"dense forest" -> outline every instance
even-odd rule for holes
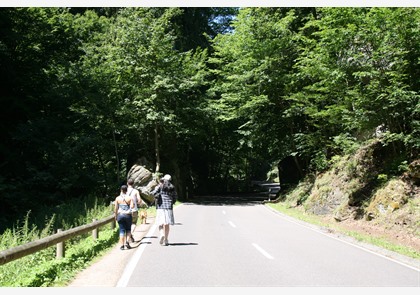
[[[252,180],[265,180],[271,170],[279,170],[281,184],[295,183],[308,174],[328,169],[331,157],[352,151],[355,144],[362,142],[381,132],[384,144],[389,144],[394,162],[387,173],[399,173],[394,168],[419,158],[420,145],[420,9],[375,7],[336,8],[324,7],[185,8],[171,7],[87,8],[26,7],[20,8],[0,8],[1,142],[0,196],[2,203],[0,218],[1,229],[32,210],[78,201],[82,196],[95,195],[107,201],[113,199],[132,165],[145,158],[153,171],[173,174],[181,200],[188,195],[248,191]]]

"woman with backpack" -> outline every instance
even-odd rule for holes
[[[152,193],[155,197],[156,211],[156,221],[155,221],[159,228],[159,241],[160,245],[169,246],[168,238],[169,234],[170,226],[175,224],[174,219],[173,209],[173,205],[176,201],[177,197],[177,194],[174,186],[171,182],[171,177],[168,173],[160,180],[160,184],[156,187]]]

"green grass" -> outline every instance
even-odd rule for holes
[[[109,224],[98,229],[99,235],[98,239],[94,240],[90,232],[73,238],[65,242],[65,257],[56,260],[56,247],[52,246],[48,248],[7,263],[0,267],[0,287],[57,287],[66,285],[82,270],[101,257],[118,243],[118,225],[113,230]],[[45,224],[42,228],[31,221],[29,212],[24,220],[14,227],[3,232],[0,238],[0,251],[8,249],[52,235],[57,228],[65,230],[90,223],[94,220],[100,220],[111,215],[111,209],[109,204],[98,204],[97,199],[88,197],[84,202],[65,205],[58,209],[50,216],[44,215]],[[154,208],[152,207],[147,210],[149,216],[153,215]],[[41,219],[38,217],[33,219]]]

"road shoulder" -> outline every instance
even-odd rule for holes
[[[75,279],[68,284],[67,287],[115,287],[117,284],[127,264],[141,243],[141,241],[149,230],[154,221],[154,217],[148,217],[146,224],[138,224],[133,236],[137,242],[131,243],[132,249],[120,251],[118,243],[103,256],[93,263],[88,267],[76,275]]]

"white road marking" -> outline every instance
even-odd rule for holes
[[[251,244],[261,253],[267,258],[270,259],[274,259],[274,257],[269,254],[263,249],[258,245],[254,243]]]
[[[278,215],[282,218],[292,223],[302,226],[319,233],[330,238],[352,246],[367,252],[386,259],[409,268],[417,271],[420,272],[420,268],[415,267],[408,264],[386,256],[355,244],[333,236],[330,235],[332,234],[327,234],[316,228],[315,226],[311,225],[306,225],[305,222],[301,221],[297,221],[293,218],[286,215],[268,206],[263,206],[267,209],[273,213]]]
[[[126,266],[123,273],[118,282],[116,286],[117,287],[127,287],[130,278],[147,245],[151,243],[151,237],[157,226],[155,224],[150,227],[150,228],[148,232],[145,237],[148,237],[141,241],[142,242],[134,255],[130,260]]]

